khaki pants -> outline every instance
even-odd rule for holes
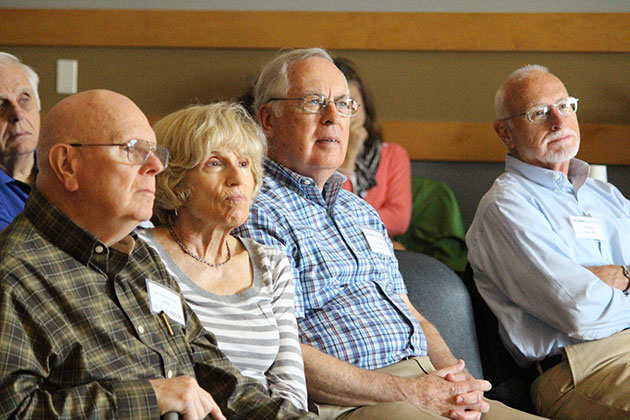
[[[531,385],[532,401],[538,413],[557,419],[630,419],[630,330],[626,330],[606,338],[577,344],[565,348],[566,358],[561,363],[539,376]]]
[[[407,403],[401,402],[393,402],[389,403],[381,403],[369,406],[357,407],[347,407],[328,405],[318,405],[320,418],[326,420],[404,420],[446,419],[441,416]],[[419,377],[435,370],[427,356],[411,358],[377,371],[400,377]],[[490,411],[481,417],[485,420],[540,419],[539,417],[512,409],[499,402],[485,399],[490,405]]]

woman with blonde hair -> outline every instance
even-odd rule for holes
[[[140,235],[159,253],[171,274],[177,279],[184,297],[206,328],[216,336],[219,347],[244,374],[261,382],[273,397],[284,397],[301,409],[308,408],[303,366],[294,313],[294,289],[290,265],[282,252],[249,239],[240,239],[230,235],[231,231],[246,221],[251,203],[260,187],[263,175],[262,162],[266,153],[266,142],[263,133],[241,105],[224,102],[192,106],[166,116],[154,126],[158,143],[170,149],[169,167],[158,176],[153,220],[155,229],[141,231]]]

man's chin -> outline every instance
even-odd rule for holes
[[[29,144],[23,143],[15,145],[15,147],[12,147],[5,151],[5,156],[21,157],[33,154],[36,148],[36,142],[32,143],[34,144]]]
[[[561,163],[569,160],[573,158],[577,155],[577,150],[575,151],[560,151],[548,154],[546,157],[546,161],[550,163]]]
[[[562,147],[557,150],[548,150],[545,157],[547,162],[554,163],[561,163],[571,159],[575,157],[579,150],[579,145],[571,145]]]

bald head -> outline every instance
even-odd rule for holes
[[[128,98],[118,93],[106,90],[90,90],[70,96],[60,101],[49,111],[42,125],[41,135],[39,147],[41,156],[47,157],[50,150],[54,145],[62,143],[106,143],[117,137],[129,121],[134,121],[135,125],[139,121],[151,126],[140,109]],[[42,159],[43,161],[40,165],[40,171],[44,172],[49,169],[47,159]]]
[[[536,76],[547,75],[555,77],[550,73],[549,69],[543,66],[535,64],[529,64],[516,70],[510,74],[504,83],[497,91],[495,97],[495,110],[497,119],[505,118],[509,116],[512,111],[513,103],[519,89],[522,89],[522,85],[527,83],[529,79],[535,78]]]
[[[67,97],[52,108],[44,120],[40,142],[41,164],[36,186],[50,202],[83,228],[95,234],[106,243],[113,243],[129,233],[139,223],[151,217],[155,188],[155,177],[164,167],[155,153],[148,153],[145,162],[130,159],[128,144],[133,140],[156,144],[155,135],[146,117],[129,98],[114,92],[103,90],[91,90]]]

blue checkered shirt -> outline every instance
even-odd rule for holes
[[[406,357],[427,354],[426,340],[420,325],[400,296],[407,292],[385,228],[376,211],[363,200],[340,188],[346,177],[336,173],[330,178],[321,193],[312,178],[302,176],[269,159],[265,163],[265,176],[262,188],[253,206],[246,224],[234,231],[238,235],[281,248],[287,255],[292,265],[295,279],[296,311],[301,342],[312,346],[330,355],[362,368],[375,369],[391,365]],[[389,256],[373,252],[363,232],[365,227],[381,233],[389,248]]]

